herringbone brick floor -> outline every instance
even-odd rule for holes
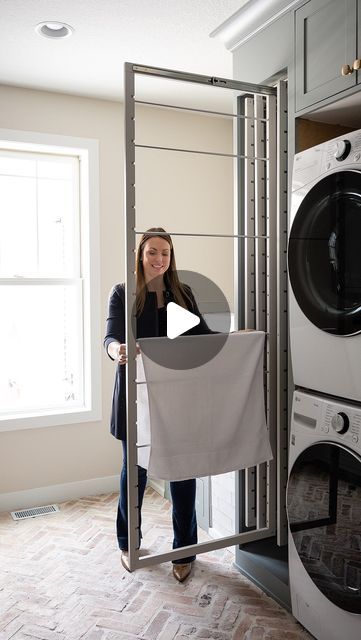
[[[117,495],[111,494],[62,503],[60,513],[14,522],[9,514],[0,514],[0,640],[176,640],[206,639],[223,640],[305,640],[312,638],[291,616],[232,567],[233,555],[226,550],[199,555],[191,577],[186,583],[178,584],[172,576],[170,562],[129,573],[122,568],[114,531]],[[143,542],[154,551],[170,547],[171,532],[169,503],[148,488],[143,511]]]

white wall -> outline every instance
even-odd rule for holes
[[[102,420],[98,422],[0,433],[0,510],[25,506],[43,494],[45,502],[51,501],[51,486],[56,500],[109,490],[116,487],[120,464],[121,448],[109,433],[109,417],[114,371],[112,363],[103,352],[102,361]],[[123,237],[123,109],[120,103],[5,86],[0,86],[1,117],[0,127],[94,138],[99,140],[100,154],[100,208],[101,322],[103,327],[106,316],[108,294],[112,284],[124,280]],[[162,152],[154,152],[145,160],[145,150],[137,153],[137,223],[141,226],[164,226],[171,231],[203,231],[206,227],[212,232],[232,233],[233,215],[232,160],[195,156],[186,161],[186,154],[174,154],[171,159]],[[220,147],[229,153],[232,149],[231,121],[227,120],[140,107],[137,116],[137,135],[140,142],[152,141],[161,145],[160,132],[165,133],[169,145],[172,137],[174,146],[184,143],[198,149]],[[178,268],[197,270],[215,279],[230,299],[233,273],[232,240],[222,242],[175,239]]]
[[[229,472],[229,473],[217,475],[212,477],[211,482],[212,489],[211,493],[212,499],[212,526],[209,531],[210,535],[215,538],[233,535],[236,533],[236,525],[235,516],[236,512],[235,501],[236,472]]]

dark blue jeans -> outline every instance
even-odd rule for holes
[[[195,504],[196,490],[196,479],[189,480],[170,482],[170,488],[173,506],[172,511],[172,517],[174,537],[173,542],[173,548],[178,548],[197,543],[197,525]],[[116,523],[118,544],[120,549],[124,550],[128,550],[128,530],[127,507],[127,455],[126,444],[123,440],[123,465],[120,478],[120,493]],[[145,469],[138,466],[138,493],[139,515],[139,533],[141,539],[141,510],[147,479],[147,473]],[[194,560],[195,555],[174,561],[175,564],[190,562]]]

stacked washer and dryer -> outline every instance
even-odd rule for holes
[[[292,367],[295,386],[292,408],[287,503],[289,530],[289,564],[290,586],[293,615],[319,640],[360,640],[361,636],[361,130],[351,133],[295,155],[292,185],[291,213],[288,258],[290,285],[289,311]]]

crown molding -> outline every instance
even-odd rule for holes
[[[285,14],[301,4],[301,0],[266,0],[249,0],[246,4],[210,33],[210,37],[218,38],[224,42],[225,46],[228,50],[232,51]]]

